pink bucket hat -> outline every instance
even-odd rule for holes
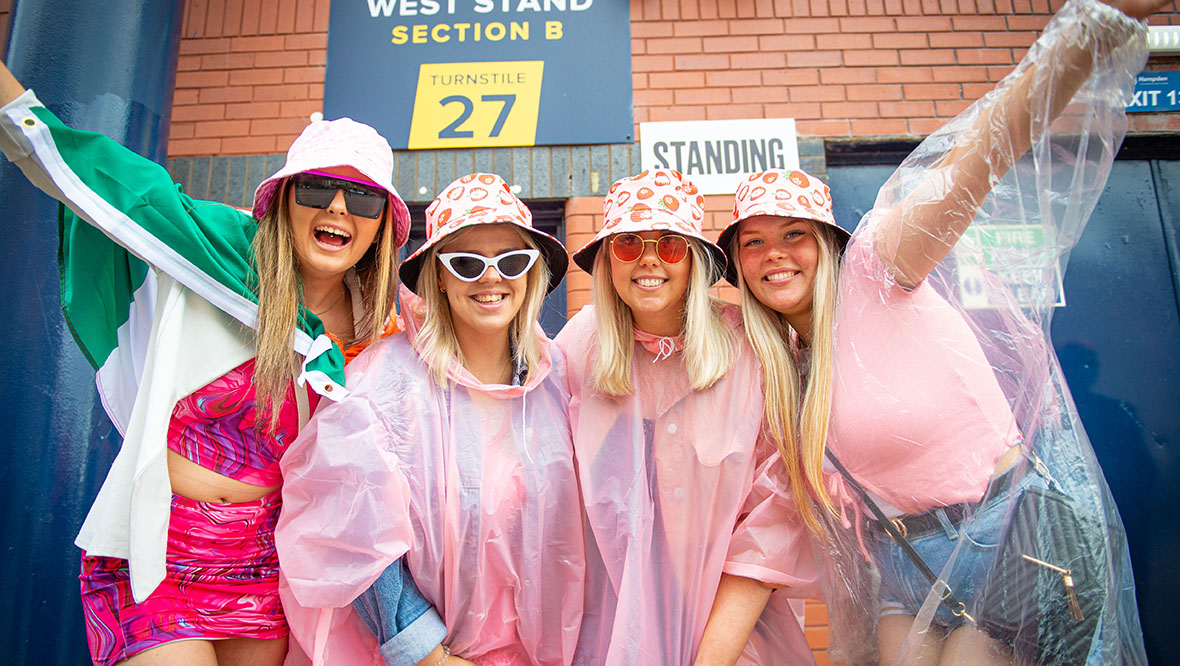
[[[430,248],[438,244],[448,236],[465,227],[483,224],[512,224],[526,231],[538,245],[550,271],[550,282],[547,288],[550,292],[560,284],[568,268],[569,257],[564,245],[554,237],[532,227],[532,214],[525,204],[511,192],[506,182],[499,175],[484,173],[472,173],[455,180],[443,190],[426,209],[426,242],[400,265],[399,273],[402,283],[416,293],[419,273]]]
[[[729,259],[725,277],[728,282],[737,286],[737,257],[729,256],[731,241],[738,229],[741,221],[756,216],[765,215],[809,220],[826,224],[836,230],[842,248],[847,242],[851,234],[837,225],[832,212],[832,201],[829,187],[817,178],[799,170],[788,170],[776,169],[752,174],[739,184],[735,197],[733,220],[719,235],[718,243],[725,251]]]
[[[706,238],[701,231],[704,217],[704,197],[693,183],[687,180],[676,170],[646,170],[635,176],[622,179],[612,185],[604,200],[604,225],[595,237],[574,255],[574,262],[590,274],[601,243],[612,235],[627,232],[672,231],[699,241],[708,248],[714,259],[712,282],[721,277],[727,264],[726,257],[721,248]]]
[[[313,122],[307,126],[291,145],[284,166],[259,184],[254,194],[253,213],[256,219],[261,219],[273,203],[285,180],[290,176],[308,171],[345,166],[354,168],[375,184],[389,193],[397,247],[402,247],[408,238],[410,225],[408,208],[392,184],[393,170],[393,155],[389,143],[372,127],[347,118],[328,121],[322,120]]]

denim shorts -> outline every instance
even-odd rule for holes
[[[1012,471],[1023,476],[1001,492],[976,508],[973,515],[955,525],[940,508],[933,510],[943,528],[908,538],[909,543],[928,565],[949,587],[954,597],[965,605],[970,614],[997,556],[1014,500],[1027,488],[1045,483],[1030,466]],[[909,557],[873,519],[866,526],[867,531],[875,536],[868,547],[881,576],[880,599],[881,616],[896,614],[917,615],[933,586]],[[964,623],[966,619],[954,615],[947,604],[939,602],[933,622],[951,630]]]

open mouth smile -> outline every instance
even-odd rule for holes
[[[346,247],[352,240],[352,235],[345,231],[336,227],[325,225],[320,225],[315,227],[314,232],[314,237],[318,244],[329,249],[338,249]]]

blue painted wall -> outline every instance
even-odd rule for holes
[[[1180,298],[1176,287],[1180,282],[1180,239],[1171,216],[1180,214],[1180,161],[1118,160],[1090,222],[1071,255],[1063,283],[1067,307],[1056,309],[1051,326],[1052,339],[1081,417],[1126,526],[1149,660],[1158,664],[1171,663],[1180,652],[1180,633],[1175,631],[1172,610],[1180,592],[1180,510]],[[872,204],[876,193],[896,165],[864,166],[828,166],[836,219],[851,229]]]
[[[30,186],[16,167],[0,159],[0,201],[4,202],[5,239],[0,245],[0,305],[9,345],[0,364],[5,381],[0,382],[0,525],[4,540],[0,555],[0,663],[52,666],[89,663],[80,607],[77,577],[80,553],[72,541],[120,443],[96,398],[92,370],[76,348],[61,316],[57,276],[57,203]],[[93,0],[81,3],[46,0],[18,0],[3,58],[15,75],[68,124],[103,132],[162,163],[166,150],[184,0]]]

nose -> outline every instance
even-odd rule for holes
[[[347,204],[343,190],[338,189],[332,201],[327,210],[331,214],[344,216],[348,214]]]
[[[503,278],[494,265],[489,265],[481,276],[479,280],[480,283],[496,283],[501,282]]]
[[[639,265],[656,266],[662,263],[658,256],[657,247],[657,243],[653,242],[644,242],[643,252],[638,260]]]

